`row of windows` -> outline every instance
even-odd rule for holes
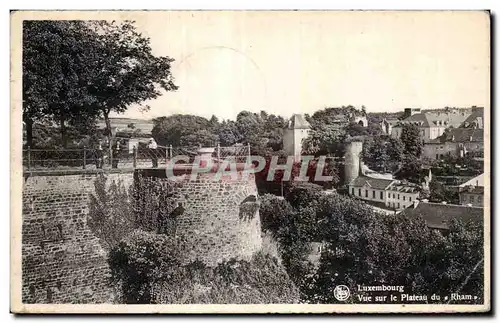
[[[374,189],[372,192],[372,198],[375,199],[376,199],[376,192]],[[369,197],[369,191],[367,190],[365,190],[365,197]],[[360,188],[358,191],[358,196],[362,196],[362,191]],[[379,192],[380,194],[380,199],[383,200],[383,192]],[[355,188],[352,188],[352,195],[355,195]]]
[[[391,197],[394,199],[400,200],[401,198],[400,194],[392,193],[389,192],[388,194],[388,198],[392,198]],[[371,194],[371,197],[372,199],[376,199],[376,192],[374,189]],[[379,191],[379,199],[382,200],[384,199],[382,190],[380,193]],[[365,192],[364,196],[367,198],[369,197],[369,190],[364,190]],[[362,197],[362,189],[358,189],[358,196]],[[355,188],[352,188],[351,193],[352,195],[356,195],[355,192]],[[406,201],[407,196],[403,195],[402,198],[403,201]],[[408,197],[408,201],[410,202],[412,201],[412,197]]]
[[[471,204],[475,203],[475,197],[474,195],[470,195],[469,198],[469,200]],[[478,196],[477,198],[477,202],[480,203],[482,203],[482,196]],[[465,195],[465,197],[465,203],[467,200]]]
[[[391,198],[391,195],[393,199],[398,199],[399,201],[400,197],[400,194],[392,193],[392,196],[391,193],[388,193],[388,198]],[[403,199],[401,200],[406,201],[406,197],[407,196],[403,195]],[[410,202],[412,201],[412,197],[408,197],[408,198]]]
[[[391,207],[396,208],[396,203],[394,202],[393,201],[391,205],[391,202],[389,202],[388,205],[389,207],[393,206]],[[400,208],[400,204],[399,201],[397,204],[397,208]]]

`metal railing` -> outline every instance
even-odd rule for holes
[[[201,146],[181,147],[174,147],[170,146],[159,146],[155,149],[134,147],[130,150],[126,149],[115,150],[93,148],[65,149],[32,149],[28,148],[23,150],[23,169],[28,171],[35,170],[70,169],[98,169],[121,168],[129,168],[166,167],[169,160],[178,155],[188,156],[191,163],[198,154],[198,150]],[[250,154],[250,145],[241,146],[223,147],[217,145],[214,149],[212,156],[215,160],[223,160],[230,157],[235,159],[238,162],[245,162]]]

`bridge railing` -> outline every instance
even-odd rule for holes
[[[122,149],[118,150],[114,149],[81,148],[75,149],[29,149],[24,149],[22,159],[24,170],[80,169],[132,168],[165,167],[169,160],[178,155],[188,156],[191,163],[198,154],[199,146],[174,147],[170,145],[168,146],[158,146],[156,149],[144,148]],[[213,158],[216,160],[222,160],[233,156],[237,162],[244,162],[250,154],[250,148],[248,145],[242,146],[222,147],[218,145],[214,149]]]

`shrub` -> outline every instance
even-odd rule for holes
[[[270,194],[265,194],[260,197],[260,207],[259,212],[261,220],[261,225],[262,231],[270,231],[276,236],[279,229],[283,224],[286,218],[293,212],[293,208],[286,200],[280,197]]]
[[[87,223],[92,232],[99,238],[105,249],[109,250],[115,246],[134,229],[134,216],[131,206],[128,189],[124,186],[123,182],[117,182],[113,181],[107,189],[107,179],[104,175],[100,175],[94,183],[95,189],[95,193],[90,195],[89,215],[87,219]]]
[[[120,243],[110,254],[109,261],[112,272],[112,280],[121,287],[122,294],[120,302],[132,304],[143,303],[173,303],[177,304],[188,303],[228,304],[233,303],[249,304],[264,303],[294,303],[298,301],[299,297],[298,291],[277,259],[271,255],[260,252],[255,254],[250,261],[232,259],[215,267],[208,267],[197,261],[184,265],[188,251],[183,249],[182,239],[140,231],[136,231],[128,238]]]
[[[165,235],[160,235],[138,230],[135,231],[122,241],[110,252],[108,261],[111,269],[111,278],[114,283],[121,286],[121,290],[119,302],[131,304],[146,304],[152,302],[151,288],[157,277],[163,277],[169,280],[176,275],[178,275],[177,270],[185,259],[187,252],[183,247],[182,238],[175,238]]]
[[[137,227],[147,231],[168,234],[175,234],[176,226],[176,216],[183,212],[182,205],[179,205],[173,195],[174,185],[168,181],[156,181],[150,178],[144,178],[138,174],[135,179],[132,191],[133,201],[133,211],[135,214],[135,222]]]
[[[295,208],[310,206],[314,205],[320,199],[322,195],[322,187],[316,184],[311,183],[307,182],[298,182],[293,184],[288,192],[285,197],[288,202]]]

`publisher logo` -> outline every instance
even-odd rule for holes
[[[334,292],[334,297],[339,301],[343,301],[347,300],[350,296],[350,291],[348,287],[344,285],[339,285],[335,287]]]

